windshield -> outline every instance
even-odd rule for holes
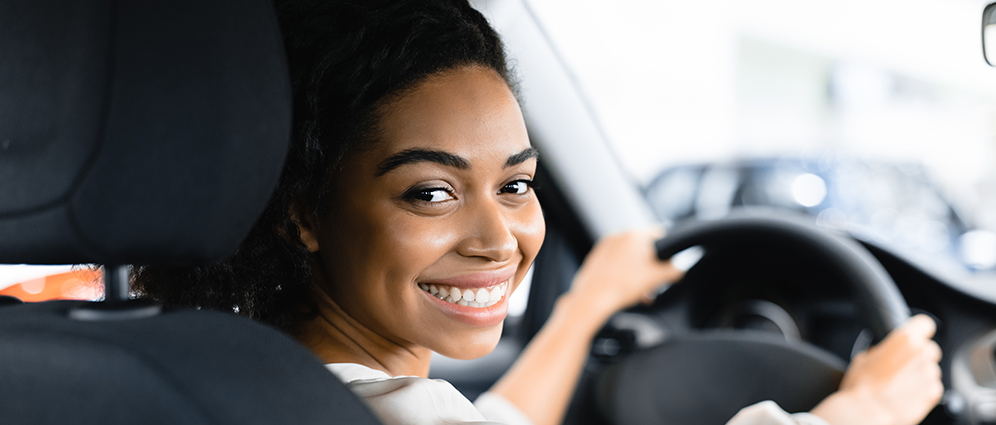
[[[817,222],[885,244],[929,269],[947,273],[966,272],[978,278],[996,266],[996,74],[983,60],[979,22],[984,3],[973,1],[923,0],[913,5],[893,0],[670,2],[635,0],[620,2],[532,0],[530,6],[587,97],[624,168],[644,190],[661,219],[666,222],[690,217],[715,218],[738,206],[788,207],[820,218]]]

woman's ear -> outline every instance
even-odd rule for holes
[[[290,205],[290,216],[292,220],[298,228],[301,242],[305,245],[309,252],[313,253],[319,251],[319,246],[317,234],[318,230],[317,221],[313,214],[301,214],[300,209],[297,204]]]

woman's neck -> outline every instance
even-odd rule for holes
[[[312,297],[317,307],[317,314],[313,318],[306,320],[295,327],[293,333],[296,338],[326,363],[357,363],[374,369],[383,371],[392,376],[427,376],[432,352],[427,348],[415,346],[404,346],[384,338],[352,318],[322,289],[320,284],[313,284],[311,289]]]

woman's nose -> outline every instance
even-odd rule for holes
[[[507,217],[501,206],[495,201],[482,202],[477,208],[469,209],[464,216],[467,221],[465,228],[467,232],[456,249],[460,254],[467,257],[479,257],[498,262],[508,261],[513,258],[518,249],[517,241],[512,232],[510,217]]]

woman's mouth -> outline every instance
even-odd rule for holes
[[[435,283],[431,284],[423,283],[419,283],[420,288],[439,299],[454,304],[478,308],[486,308],[494,305],[501,301],[507,292],[509,281],[507,280],[498,284],[492,286],[479,288],[463,288]]]

